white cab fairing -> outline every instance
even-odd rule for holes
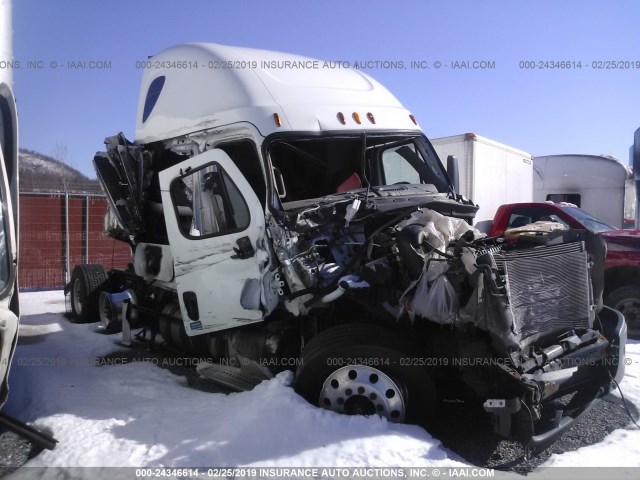
[[[243,121],[253,123],[264,137],[272,133],[294,131],[317,132],[335,130],[420,130],[410,118],[410,114],[384,86],[359,70],[348,68],[338,68],[335,63],[279,52],[206,43],[198,43],[171,47],[150,58],[144,70],[136,119],[135,143],[140,144],[169,139]],[[281,126],[274,120],[274,114],[278,115]],[[344,115],[342,122],[338,115],[339,111]],[[359,122],[355,120],[354,113],[359,114]]]

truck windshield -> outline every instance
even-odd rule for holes
[[[402,185],[421,184],[429,186],[430,191],[444,193],[449,192],[449,181],[434,151],[421,135],[373,135],[362,135],[303,138],[289,137],[274,140],[268,148],[268,153],[274,173],[276,188],[283,203],[319,198],[329,195],[349,191],[387,185]]]
[[[565,209],[569,214],[577,219],[589,229],[596,233],[607,231],[616,230],[616,228],[599,219],[576,207],[565,207]]]

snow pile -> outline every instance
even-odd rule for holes
[[[122,365],[96,366],[93,359],[122,348],[114,344],[118,337],[96,334],[94,325],[73,325],[59,314],[65,310],[62,292],[22,293],[23,316],[21,328],[21,342],[16,351],[10,379],[11,390],[7,411],[53,434],[60,442],[55,450],[43,452],[25,465],[34,467],[149,466],[219,467],[223,466],[338,467],[457,467],[466,465],[463,460],[420,427],[392,424],[383,419],[343,416],[311,406],[290,388],[291,374],[286,372],[260,385],[252,392],[229,394],[205,393],[188,387],[185,379],[149,362],[135,362]],[[602,443],[552,457],[542,466],[640,466],[640,431],[634,425],[611,433]],[[640,341],[627,344],[627,358],[631,361],[621,386],[627,401],[640,406]],[[544,470],[532,474],[546,477]]]
[[[64,311],[64,300],[61,292],[21,294],[24,315],[21,327],[22,339],[15,356],[11,374],[11,392],[7,411],[53,434],[60,442],[54,451],[44,451],[25,466],[187,466],[192,467],[253,465],[266,466],[348,467],[353,466],[464,466],[463,461],[420,427],[394,424],[378,417],[369,418],[344,416],[311,406],[290,388],[291,374],[286,372],[248,392],[227,395],[201,392],[187,387],[185,379],[149,362],[136,362],[123,365],[95,366],[92,359],[121,348],[113,344],[117,337],[97,334],[94,325],[73,325],[57,313]]]

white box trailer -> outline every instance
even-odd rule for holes
[[[532,185],[533,179],[533,158],[532,154],[472,133],[457,135],[432,139],[431,142],[441,160],[446,163],[447,156],[453,155],[457,158],[459,166],[459,193],[472,200],[480,207],[476,215],[475,227],[488,234],[495,213],[500,204],[530,202],[533,197]]]
[[[566,154],[535,157],[534,162],[533,192],[535,201],[569,202],[574,204],[607,223],[616,227],[621,228],[633,222],[635,191],[630,168],[611,156],[595,155]]]

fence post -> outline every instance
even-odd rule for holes
[[[70,233],[69,224],[69,195],[67,189],[65,188],[65,245],[65,255],[66,261],[65,268],[66,266],[65,277],[65,283],[70,283],[70,241],[69,237]]]
[[[84,259],[83,263],[90,264],[89,257],[89,221],[90,217],[89,214],[90,202],[90,198],[87,194],[84,199]]]

